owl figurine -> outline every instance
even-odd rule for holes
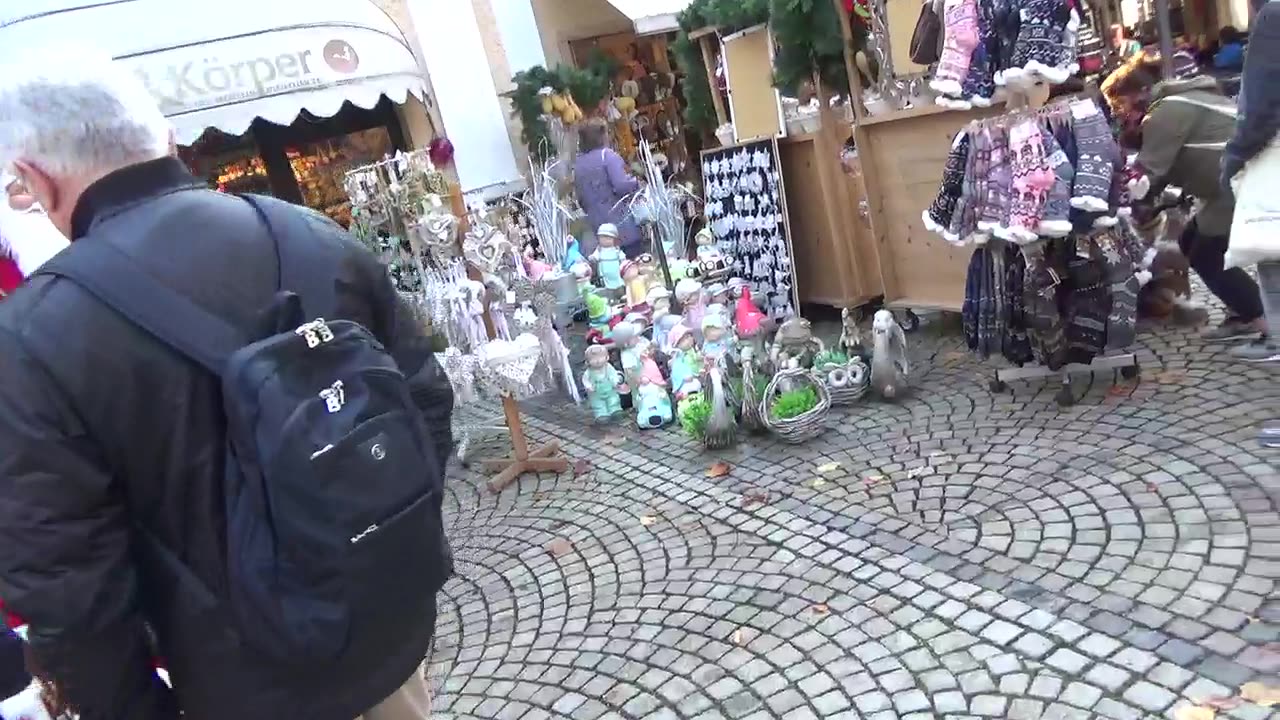
[[[890,311],[881,309],[875,314],[872,325],[873,333],[873,354],[871,364],[871,387],[882,399],[893,400],[902,397],[908,389],[909,370],[905,334]]]

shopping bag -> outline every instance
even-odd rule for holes
[[[1236,201],[1228,248],[1224,263],[1226,268],[1250,266],[1260,262],[1280,261],[1280,191],[1280,144],[1273,142],[1247,164],[1231,181]]]

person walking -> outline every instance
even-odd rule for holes
[[[592,232],[605,225],[611,225],[617,228],[621,248],[628,258],[635,258],[644,252],[639,228],[629,216],[626,199],[640,189],[641,182],[627,172],[625,160],[608,145],[609,137],[608,127],[603,120],[593,119],[583,124],[579,131],[579,154],[574,165],[574,178],[576,197],[586,216]],[[585,255],[589,255],[595,250],[594,245],[582,248]]]
[[[1154,64],[1125,78],[1114,90],[1129,96],[1134,105],[1143,106],[1142,96],[1149,94],[1150,101],[1141,124],[1141,144],[1136,163],[1149,181],[1148,197],[1157,197],[1168,184],[1179,187],[1198,201],[1197,209],[1179,238],[1179,247],[1208,289],[1225,304],[1228,314],[1222,325],[1208,329],[1201,335],[1206,341],[1217,342],[1257,339],[1263,332],[1265,323],[1258,284],[1241,268],[1225,269],[1224,262],[1234,209],[1233,197],[1221,187],[1218,177],[1225,146],[1234,131],[1236,116],[1234,104],[1223,96],[1214,78],[1201,74],[1194,58],[1180,51],[1173,57],[1173,77],[1160,81]]]
[[[81,49],[41,48],[39,62],[11,47],[25,64],[0,70],[0,167],[9,167],[71,244],[0,304],[0,598],[28,622],[29,653],[40,680],[82,720],[280,720],[423,720],[429,716],[427,689],[420,669],[435,631],[436,595],[453,570],[441,520],[442,483],[451,443],[452,392],[419,323],[399,299],[383,266],[336,225],[315,212],[266,198],[239,197],[210,190],[175,157],[171,128],[140,79],[105,56]],[[153,669],[162,656],[172,688]]]
[[[1280,2],[1253,2],[1252,39],[1246,49],[1241,90],[1237,99],[1239,115],[1234,135],[1227,144],[1222,165],[1222,183],[1227,190],[1240,193],[1241,210],[1254,217],[1250,227],[1233,229],[1237,239],[1229,250],[1229,255],[1248,255],[1249,260],[1256,262],[1266,317],[1266,333],[1255,342],[1231,349],[1234,355],[1247,362],[1274,363],[1280,360],[1280,221],[1280,204],[1275,199],[1273,179],[1280,175],[1280,89],[1274,80],[1280,71]],[[1271,420],[1261,428],[1258,439],[1267,448],[1280,448],[1280,420]],[[1253,187],[1243,186],[1247,175],[1254,175],[1248,181]],[[1247,242],[1249,253],[1242,252]]]

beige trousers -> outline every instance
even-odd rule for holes
[[[431,701],[430,692],[424,674],[420,671],[415,673],[404,686],[356,720],[431,720]]]

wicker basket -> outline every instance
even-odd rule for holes
[[[838,406],[852,404],[864,397],[869,389],[870,371],[860,358],[855,358],[844,364],[826,363],[817,371],[830,395],[833,404]]]
[[[832,406],[830,394],[823,381],[813,371],[801,369],[786,369],[778,372],[769,383],[761,400],[760,413],[763,421],[767,428],[785,442],[793,444],[799,444],[807,441],[822,433],[826,428],[826,420]],[[781,420],[771,417],[769,406],[777,393],[780,383],[787,380],[797,381],[801,384],[808,384],[813,387],[818,397],[818,404],[810,410],[794,418]]]

